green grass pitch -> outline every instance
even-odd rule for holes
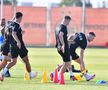
[[[90,74],[95,73],[96,75],[95,79],[89,82],[86,82],[84,78],[81,82],[75,81],[70,81],[69,79],[69,75],[67,72],[65,75],[65,85],[61,85],[55,84],[50,81],[49,76],[50,72],[53,71],[57,64],[60,64],[62,62],[60,57],[56,51],[56,49],[54,48],[28,48],[29,50],[29,57],[33,72],[34,71],[38,71],[38,77],[30,81],[24,81],[24,76],[25,68],[23,63],[19,60],[18,61],[15,67],[17,68],[14,68],[14,67],[10,70],[12,77],[10,78],[5,78],[4,82],[0,82],[0,90],[108,90],[108,84],[103,85],[97,84],[96,85],[96,80],[103,80],[108,81],[108,49],[90,48],[85,50],[85,56],[84,60],[86,65],[86,68],[89,70]],[[41,81],[42,77],[42,73],[44,69],[45,68],[47,72],[48,82],[49,83],[42,84]],[[79,65],[73,62],[75,66],[75,68],[79,68]]]

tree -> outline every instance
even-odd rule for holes
[[[90,1],[91,0],[88,0],[86,3],[86,7],[92,7],[92,5]]]
[[[86,7],[92,7],[92,4],[90,3],[86,3]]]
[[[62,3],[61,1],[60,6],[75,6],[82,7],[83,5],[82,0],[62,0]],[[86,2],[86,7],[92,7],[92,3],[91,5],[90,0],[88,0],[87,4]]]
[[[17,0],[4,0],[4,4],[7,5],[17,4]],[[0,4],[1,4],[1,0],[0,0]]]
[[[82,6],[82,4],[81,0],[62,0],[62,3],[61,1],[60,6]]]

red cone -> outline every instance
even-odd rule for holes
[[[59,84],[64,85],[65,84],[64,77],[64,73],[62,71],[60,74],[60,79]]]
[[[54,81],[54,83],[58,83],[58,69],[56,69],[54,73],[53,83]]]

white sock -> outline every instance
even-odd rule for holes
[[[0,55],[0,60],[4,60],[4,56],[2,55]]]
[[[73,70],[69,71],[70,72],[70,76],[74,76],[73,72],[71,71]]]
[[[32,72],[29,72],[30,79],[32,76]]]
[[[84,76],[86,79],[89,75],[87,71],[84,75]]]
[[[5,75],[8,70],[9,69],[5,67],[2,71],[2,75]]]
[[[52,72],[52,73],[54,77],[54,72]]]

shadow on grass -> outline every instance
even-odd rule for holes
[[[66,85],[81,85],[94,86],[108,86],[108,83],[106,84],[97,84],[96,81],[72,81],[72,82],[68,80],[66,80]],[[108,81],[105,81],[107,82],[108,82]]]
[[[36,84],[36,85],[59,85],[59,84],[56,84],[51,81],[49,79],[47,83],[41,83],[41,78],[38,78],[38,77],[32,80],[24,81],[23,77],[11,77],[10,79],[16,79],[17,78],[17,81],[20,82],[21,85],[23,83],[23,84],[28,84],[29,83],[29,84]],[[108,84],[97,84],[96,81],[71,81],[71,80],[65,80],[65,85],[80,85],[80,86],[83,85],[83,86],[108,86]],[[17,82],[13,80],[11,81],[11,80],[10,81],[6,81],[6,82],[10,82],[12,84],[12,83]],[[108,82],[107,80],[106,82]],[[9,80],[9,79],[8,79]],[[5,81],[4,81],[5,82]]]

